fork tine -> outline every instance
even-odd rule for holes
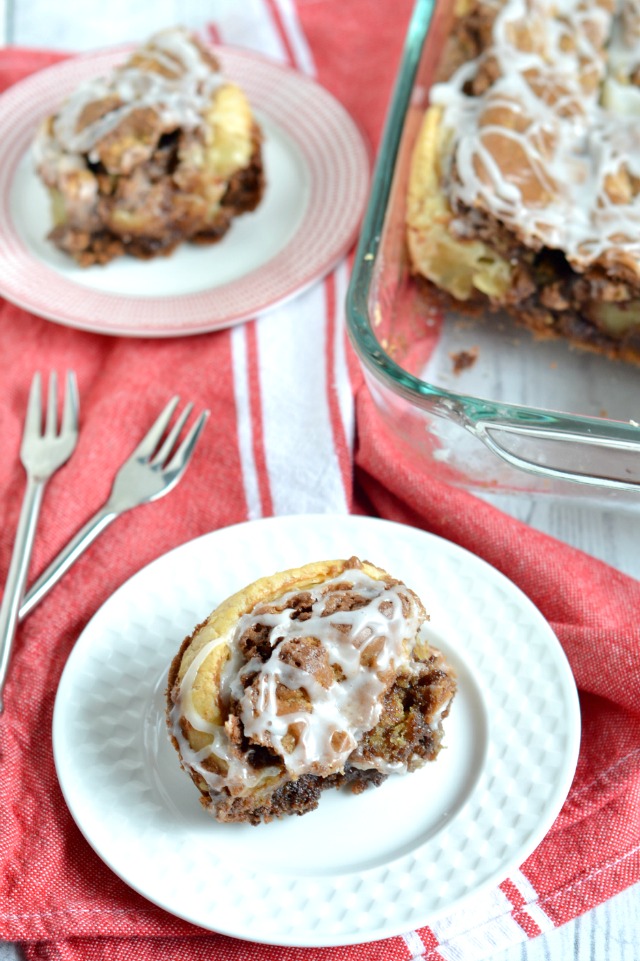
[[[193,408],[193,403],[188,403],[184,410],[167,436],[159,451],[151,461],[152,466],[162,465],[170,454]]]
[[[57,432],[57,373],[52,371],[49,377],[47,406],[45,422],[45,435],[49,437],[54,437]]]
[[[172,417],[179,402],[179,396],[175,395],[166,406],[150,429],[140,443],[136,448],[131,456],[140,459],[149,459],[154,452]]]
[[[185,469],[189,461],[197,443],[200,435],[210,414],[210,410],[205,410],[200,415],[198,419],[193,425],[169,463],[166,466],[165,470],[169,472],[176,470],[180,473]]]
[[[76,376],[73,371],[67,371],[66,386],[62,417],[61,428],[62,433],[73,432],[77,431],[78,427],[79,413],[79,397]]]
[[[36,372],[33,378],[30,389],[29,397],[25,419],[25,433],[34,436],[40,436],[42,425],[42,386],[40,373]]]

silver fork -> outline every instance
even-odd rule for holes
[[[57,391],[57,377],[54,371],[49,377],[48,394],[44,433],[42,429],[42,387],[40,374],[36,373],[32,381],[24,426],[20,455],[27,477],[26,487],[0,613],[0,713],[3,709],[2,694],[7,674],[12,644],[18,621],[20,604],[23,596],[45,484],[52,474],[68,460],[76,445],[78,434],[78,395],[75,373],[67,372],[65,397],[60,427],[58,432]]]
[[[187,467],[209,414],[208,409],[202,412],[177,448],[176,444],[194,406],[189,402],[169,432],[163,438],[179,402],[179,396],[174,396],[129,458],[123,463],[116,475],[108,500],[78,532],[29,589],[19,610],[20,620],[29,614],[76,560],[106,527],[121,514],[136,506],[153,501],[163,496],[176,486]]]

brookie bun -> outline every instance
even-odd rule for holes
[[[49,192],[54,225],[48,239],[83,266],[106,263],[122,253],[145,259],[170,253],[180,242],[211,243],[223,236],[237,215],[253,210],[261,200],[264,188],[261,131],[244,91],[223,76],[214,53],[195,36],[180,28],[160,31],[107,76],[82,83],[40,127],[33,146],[36,170]]]
[[[315,808],[323,789],[348,785],[355,794],[391,775],[410,773],[436,757],[442,745],[443,727],[456,687],[454,673],[437,650],[430,648],[421,630],[428,619],[421,601],[413,591],[376,566],[355,558],[314,563],[259,579],[222,603],[183,643],[168,672],[167,717],[170,735],[184,768],[199,789],[203,806],[220,821],[260,823],[290,814],[301,815]]]

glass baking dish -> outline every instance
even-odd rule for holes
[[[412,147],[425,110],[441,47],[451,24],[452,0],[416,0],[379,153],[347,297],[347,327],[381,418],[392,432],[409,444],[433,476],[471,489],[502,492],[539,491],[561,494],[589,493],[575,484],[590,485],[593,494],[640,490],[640,368],[570,347],[561,340],[539,340],[512,321],[442,311],[410,274],[405,247],[405,196]],[[629,495],[614,494],[626,502]]]

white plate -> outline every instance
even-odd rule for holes
[[[547,622],[519,589],[483,561],[448,542],[418,530],[382,520],[356,516],[311,515],[265,519],[220,530],[183,545],[149,565],[118,590],[89,623],[70,656],[57,693],[53,725],[54,756],[61,787],[74,819],[95,851],[127,884],[167,911],[203,927],[237,937],[283,945],[326,946],[374,940],[419,927],[489,885],[498,883],[534,849],[553,822],[569,789],[577,759],[580,725],[576,688],[565,655]],[[356,555],[379,564],[418,592],[431,615],[431,638],[450,658],[458,672],[459,690],[446,723],[446,748],[434,763],[407,777],[394,777],[360,796],[334,791],[324,795],[316,812],[257,827],[219,824],[201,809],[195,787],[181,769],[164,727],[164,694],[168,665],[186,634],[222,599],[259,576],[315,560]]]
[[[124,59],[127,50],[105,51],[69,60],[38,72],[0,96],[0,294],[27,310],[63,324],[103,333],[152,337],[200,333],[230,326],[287,300],[329,271],[353,243],[366,200],[369,174],[368,155],[360,133],[346,111],[327,91],[305,76],[244,50],[214,47],[226,76],[243,86],[265,131],[264,156],[267,185],[265,196],[258,209],[237,219],[221,242],[207,247],[184,244],[168,257],[145,261],[124,257],[105,265],[82,269],[45,239],[51,227],[48,195],[33,169],[30,147],[38,121],[56,110],[63,98],[85,79],[105,74]]]

